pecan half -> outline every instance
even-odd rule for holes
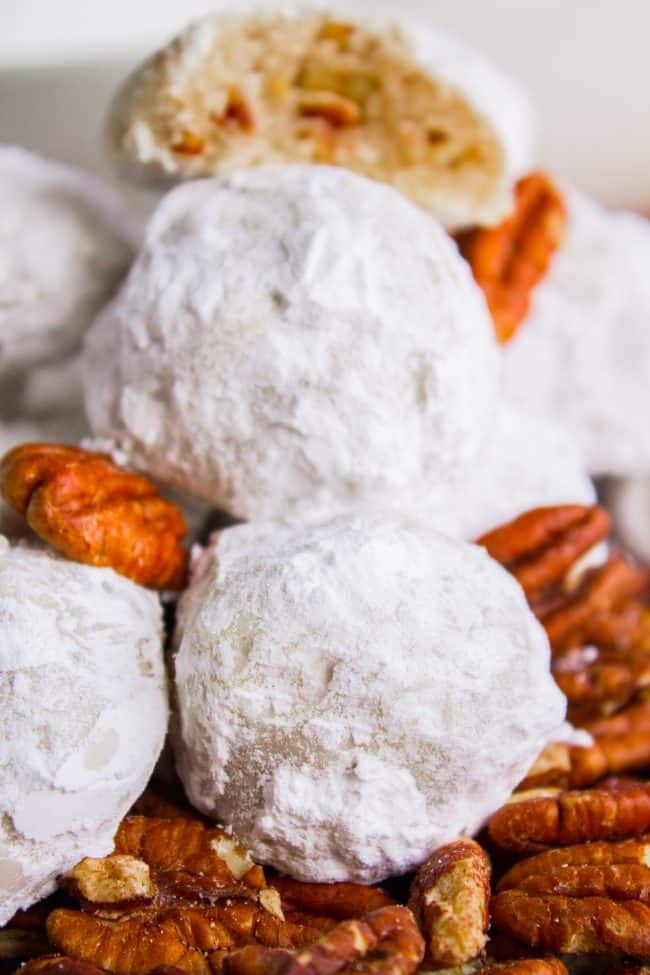
[[[388,901],[383,892],[344,884],[344,896],[330,895],[330,916],[299,909],[324,902],[325,894],[312,889],[323,885],[306,885],[309,896],[301,898],[288,880],[293,899],[284,915],[280,892],[268,884],[264,872],[230,834],[199,821],[178,817],[169,819],[128,816],[117,831],[114,853],[102,859],[86,858],[63,878],[62,886],[81,901],[82,910],[57,909],[50,914],[46,928],[51,944],[64,954],[118,975],[147,975],[154,968],[171,965],[193,975],[214,975],[220,971],[224,958],[236,948],[255,943],[270,947],[298,948],[310,943],[336,927],[335,913]]]
[[[544,507],[530,510],[512,521],[482,536],[476,543],[486,548],[489,554],[513,574],[524,590],[531,603],[548,587],[562,581],[575,562],[597,543],[607,538],[611,528],[611,519],[601,506],[568,505]]]
[[[259,905],[227,898],[216,905],[207,907],[175,907],[153,911],[137,911],[112,919],[80,911],[60,909],[53,912],[48,921],[48,935],[53,945],[66,954],[120,975],[145,975],[159,965],[172,965],[195,975],[219,971],[224,958],[234,948],[256,942],[264,945],[298,947],[309,943],[322,934],[323,929],[280,920]]]
[[[484,850],[473,840],[459,840],[438,849],[418,870],[412,884],[409,904],[426,938],[428,960],[438,965],[456,966],[469,961],[482,954],[486,943],[489,920],[488,911],[490,892],[490,862]]]
[[[394,900],[378,888],[365,886],[354,883],[337,883],[327,884],[305,883],[278,874],[271,881],[274,888],[279,892],[285,912],[304,912],[342,920],[357,918],[386,906],[394,905]]]
[[[490,228],[478,228],[458,235],[457,239],[461,253],[470,264],[475,280],[484,293],[492,316],[498,341],[504,343],[511,339],[528,314],[534,289],[545,276],[554,254],[564,240],[567,218],[566,208],[561,192],[546,174],[537,171],[520,180],[515,189],[513,213],[498,226]]]
[[[567,969],[560,959],[552,958],[545,958],[541,959],[531,958],[490,965],[480,970],[480,975],[500,975],[504,973],[508,975],[568,975]]]
[[[536,609],[537,614],[545,629],[554,651],[562,651],[581,644],[592,642],[591,634],[594,626],[627,601],[629,597],[641,592],[648,584],[647,571],[620,557],[614,557],[602,566],[586,574],[576,592],[559,605],[546,612]]]
[[[223,968],[226,975],[314,975],[333,975],[373,973],[377,975],[408,975],[416,971],[424,955],[424,943],[411,912],[404,907],[394,906],[380,909],[357,920],[343,922],[326,935],[308,947],[296,953],[283,950],[272,950],[257,946],[250,946],[232,953],[225,959]]]
[[[32,529],[42,538],[71,559],[95,566],[107,566],[140,584],[159,589],[179,589],[184,583],[187,571],[187,553],[181,543],[186,531],[185,521],[179,509],[162,497],[148,479],[116,466],[109,457],[72,447],[49,444],[26,444],[9,451],[0,462],[0,491],[8,504],[25,518]]]
[[[491,912],[494,925],[509,935],[535,947],[560,954],[581,952],[598,953],[620,952],[639,958],[650,958],[650,908],[636,900],[618,902],[605,897],[590,897],[580,898],[557,896],[540,896],[530,895],[518,889],[502,891],[491,899]]]
[[[263,870],[251,860],[243,847],[221,829],[208,827],[199,821],[184,818],[164,819],[130,816],[121,823],[115,838],[115,853],[101,859],[87,858],[63,877],[62,884],[68,892],[82,900],[87,909],[113,916],[117,905],[146,903],[155,908],[172,904],[213,904],[230,897],[259,902],[261,892],[267,888]]]
[[[631,782],[616,786],[610,783],[589,790],[562,792],[558,795],[527,798],[509,802],[494,813],[488,821],[488,832],[494,843],[502,850],[518,855],[537,852],[553,846],[575,844],[590,840],[611,839],[615,840],[639,836],[650,828],[650,783]]]
[[[306,92],[301,95],[299,103],[299,110],[301,115],[307,117],[317,117],[323,119],[335,128],[351,127],[358,124],[361,120],[361,111],[357,102],[336,93],[324,91],[325,92]]]
[[[553,659],[551,669],[556,682],[568,699],[568,719],[577,725],[582,726],[603,715],[609,715],[632,700],[637,693],[650,686],[650,655],[645,651],[627,651],[623,654],[612,655],[591,646],[591,660],[585,654]]]

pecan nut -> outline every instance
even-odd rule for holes
[[[639,958],[650,958],[650,907],[635,900],[615,901],[605,897],[593,897],[535,896],[518,889],[512,889],[496,894],[491,900],[491,912],[494,925],[507,934],[532,946],[558,954],[583,952],[594,953],[620,952]]]
[[[343,920],[355,919],[384,907],[394,905],[394,901],[380,889],[353,883],[340,883],[324,884],[299,882],[283,875],[273,876],[272,885],[280,894],[284,911],[288,914],[302,912]]]
[[[62,886],[81,901],[82,910],[56,909],[48,917],[47,932],[51,944],[64,954],[117,975],[146,975],[159,966],[173,966],[192,975],[212,975],[219,972],[224,959],[233,949],[254,943],[274,948],[301,948],[337,926],[334,918],[291,908],[284,917],[280,892],[268,884],[264,872],[230,834],[197,820],[177,817],[169,819],[129,816],[122,822],[116,836],[114,852],[103,859],[86,858],[63,878]],[[360,897],[355,885],[349,885],[356,890],[346,892],[348,906]],[[367,895],[366,902],[387,899],[375,890]],[[345,898],[340,900],[339,907],[343,911]]]
[[[648,581],[647,572],[621,557],[616,557],[586,575],[575,593],[558,606],[544,612],[537,608],[536,612],[546,631],[553,650],[562,651],[578,645],[592,642],[591,634],[594,625],[626,603],[628,599],[646,588]]]
[[[560,959],[554,958],[529,958],[519,960],[490,965],[480,970],[480,975],[516,975],[568,975],[567,969]]]
[[[591,840],[610,839],[615,840],[641,836],[650,826],[650,783],[630,781],[617,786],[611,783],[588,790],[561,792],[557,795],[527,798],[525,793],[519,801],[511,801],[495,812],[488,821],[488,832],[493,842],[502,850],[518,855],[538,852],[552,846],[576,844]]]
[[[140,584],[159,589],[179,589],[184,583],[187,571],[187,553],[181,542],[187,530],[180,510],[162,497],[148,479],[116,466],[109,457],[72,447],[49,444],[26,444],[9,451],[0,462],[0,491],[8,504],[25,518],[36,534],[71,559],[95,566],[107,566]]]
[[[596,544],[608,537],[611,526],[610,517],[601,506],[566,505],[532,509],[512,521],[482,536],[476,543],[486,548],[489,554],[511,572],[520,583],[531,603],[550,585],[561,582],[577,560]]]
[[[273,946],[280,944],[301,945],[309,942],[322,933],[318,930],[281,921],[256,904],[230,899],[210,907],[175,907],[146,912],[138,911],[113,919],[79,911],[58,908],[49,916],[47,929],[50,941],[61,952],[119,975],[147,975],[152,969],[161,965],[172,965],[195,975],[206,975],[219,968],[224,956],[233,948],[255,942]]]
[[[377,975],[408,975],[416,971],[424,955],[424,942],[410,911],[402,906],[383,907],[361,919],[342,922],[330,932],[306,948],[294,953],[284,950],[272,950],[256,945],[232,953],[225,959],[223,969],[226,975],[317,975],[335,975],[373,973]]]
[[[546,174],[535,172],[520,180],[515,189],[513,213],[497,227],[474,229],[459,235],[457,239],[461,253],[470,264],[474,278],[484,293],[493,321],[498,340],[503,343],[511,339],[528,314],[534,290],[546,274],[554,254],[564,240],[567,218],[566,208],[561,192]]]
[[[485,948],[489,921],[488,910],[490,894],[490,862],[484,850],[473,840],[459,840],[438,849],[419,869],[412,884],[409,905],[425,936],[428,959],[438,965],[453,966],[463,964],[479,956]]]
[[[113,917],[125,905],[146,903],[153,907],[192,904],[213,904],[230,897],[259,902],[261,892],[268,889],[263,870],[250,859],[245,849],[221,829],[208,827],[199,821],[184,818],[164,819],[129,816],[121,824],[116,835],[114,853],[102,859],[87,858],[65,875],[61,883],[68,892],[82,901],[86,909]]]

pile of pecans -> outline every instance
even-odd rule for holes
[[[566,506],[533,510],[478,541],[518,579],[552,646],[552,671],[569,700],[569,719],[594,737],[591,745],[552,744],[544,751],[512,798],[492,815],[480,840],[460,839],[435,851],[414,875],[408,888],[398,881],[387,890],[350,883],[309,885],[263,870],[229,833],[203,821],[195,812],[147,792],[117,830],[114,852],[101,859],[85,859],[61,879],[61,891],[74,901],[22,913],[0,933],[0,957],[30,958],[22,975],[320,975],[410,975],[416,971],[524,975],[563,975],[578,961],[585,971],[619,975],[650,974],[650,783],[626,775],[650,767],[650,609],[646,603],[647,573],[622,556],[610,552],[589,569],[585,556],[608,541],[610,521],[602,507]]]

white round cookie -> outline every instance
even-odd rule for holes
[[[456,484],[445,484],[441,491],[436,484],[426,485],[413,499],[413,505],[428,510],[432,525],[447,534],[470,541],[534,508],[553,505],[574,504],[590,505],[596,503],[596,491],[574,442],[563,429],[541,418],[533,418],[507,404],[500,404],[493,426],[470,472]]]
[[[302,880],[375,882],[419,865],[437,845],[477,830],[487,815],[503,802],[563,721],[566,701],[550,675],[548,642],[515,580],[479,547],[450,539],[421,524],[392,516],[368,513],[334,519],[310,528],[258,524],[234,527],[219,534],[200,559],[179,607],[175,662],[177,713],[173,734],[178,768],[191,802],[203,813],[229,825],[258,859]]]
[[[133,252],[129,222],[116,195],[93,177],[65,165],[41,158],[17,147],[0,146],[0,203],[3,211],[0,226],[0,377],[67,356],[79,345],[82,333],[99,309],[112,294],[128,268]]]
[[[650,437],[646,426],[650,405],[650,222],[633,214],[608,212],[572,190],[567,193],[569,224],[566,240],[555,257],[549,273],[534,293],[532,313],[504,349],[504,391],[516,407],[554,422],[573,436],[592,475],[650,473]]]
[[[492,63],[451,34],[428,23],[382,15],[358,18],[346,3],[321,11],[285,3],[272,13],[246,3],[235,12],[221,10],[193,24],[135,70],[117,94],[107,126],[107,142],[127,177],[158,183],[203,176],[226,176],[234,171],[271,163],[322,162],[343,166],[394,186],[449,226],[496,222],[510,210],[513,181],[531,166],[534,126],[529,103],[520,86]]]
[[[324,511],[369,495],[399,493],[418,477],[449,478],[470,466],[496,409],[498,352],[484,302],[456,248],[439,225],[392,189],[341,169],[289,165],[248,171],[224,181],[196,181],[179,186],[163,199],[149,226],[144,247],[119,294],[90,329],[85,345],[84,376],[87,414],[96,437],[111,438],[133,463],[155,477],[242,518],[277,516],[303,498]]]
[[[13,545],[0,535],[0,697],[4,727],[0,751],[0,924],[54,890],[57,877],[86,856],[103,856],[112,850],[114,833],[123,815],[144,789],[164,742],[167,722],[167,700],[162,648],[161,612],[157,596],[107,569],[89,568],[23,542]]]

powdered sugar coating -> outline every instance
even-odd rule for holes
[[[650,273],[650,222],[632,214],[610,213],[574,191],[567,192],[569,223],[567,237],[546,278],[535,292],[532,313],[504,349],[504,382],[506,394],[517,407],[556,422],[574,437],[592,474],[630,474],[650,471],[650,438],[646,427],[650,406]]]
[[[11,544],[0,535],[0,699],[3,717],[3,733],[0,751],[0,924],[53,890],[58,876],[86,856],[103,856],[111,850],[117,824],[145,786],[162,747],[167,723],[167,701],[163,660],[161,612],[157,596],[107,569],[97,569],[71,562],[41,548]]]
[[[129,224],[118,198],[95,178],[62,164],[43,159],[17,147],[0,146],[0,201],[2,208],[0,227],[0,374],[6,374],[68,355],[78,345],[83,331],[123,277],[132,257],[132,244]]]
[[[441,843],[476,830],[491,811],[502,803],[562,721],[566,701],[550,676],[548,643],[514,579],[478,547],[451,540],[409,519],[367,513],[335,519],[307,529],[255,524],[224,530],[200,559],[179,609],[175,665],[178,712],[174,737],[178,768],[191,801],[201,811],[232,826],[258,859],[304,880],[372,882],[410,869]]]
[[[223,182],[197,181],[177,187],[162,201],[149,226],[144,248],[118,296],[91,328],[85,347],[86,408],[95,435],[111,439],[134,463],[157,478],[243,518],[278,516],[304,497],[323,511],[369,495],[396,493],[420,476],[447,478],[471,465],[495,409],[498,355],[485,305],[455,248],[439,225],[392,190],[343,170],[312,166],[267,167],[239,174]]]
[[[493,427],[490,431],[471,471],[456,484],[444,484],[442,491],[435,483],[424,486],[412,499],[412,504],[428,512],[432,525],[445,533],[470,541],[536,507],[565,504],[593,504],[596,500],[596,491],[575,444],[563,429],[541,418],[533,418],[503,402],[499,407]]]

